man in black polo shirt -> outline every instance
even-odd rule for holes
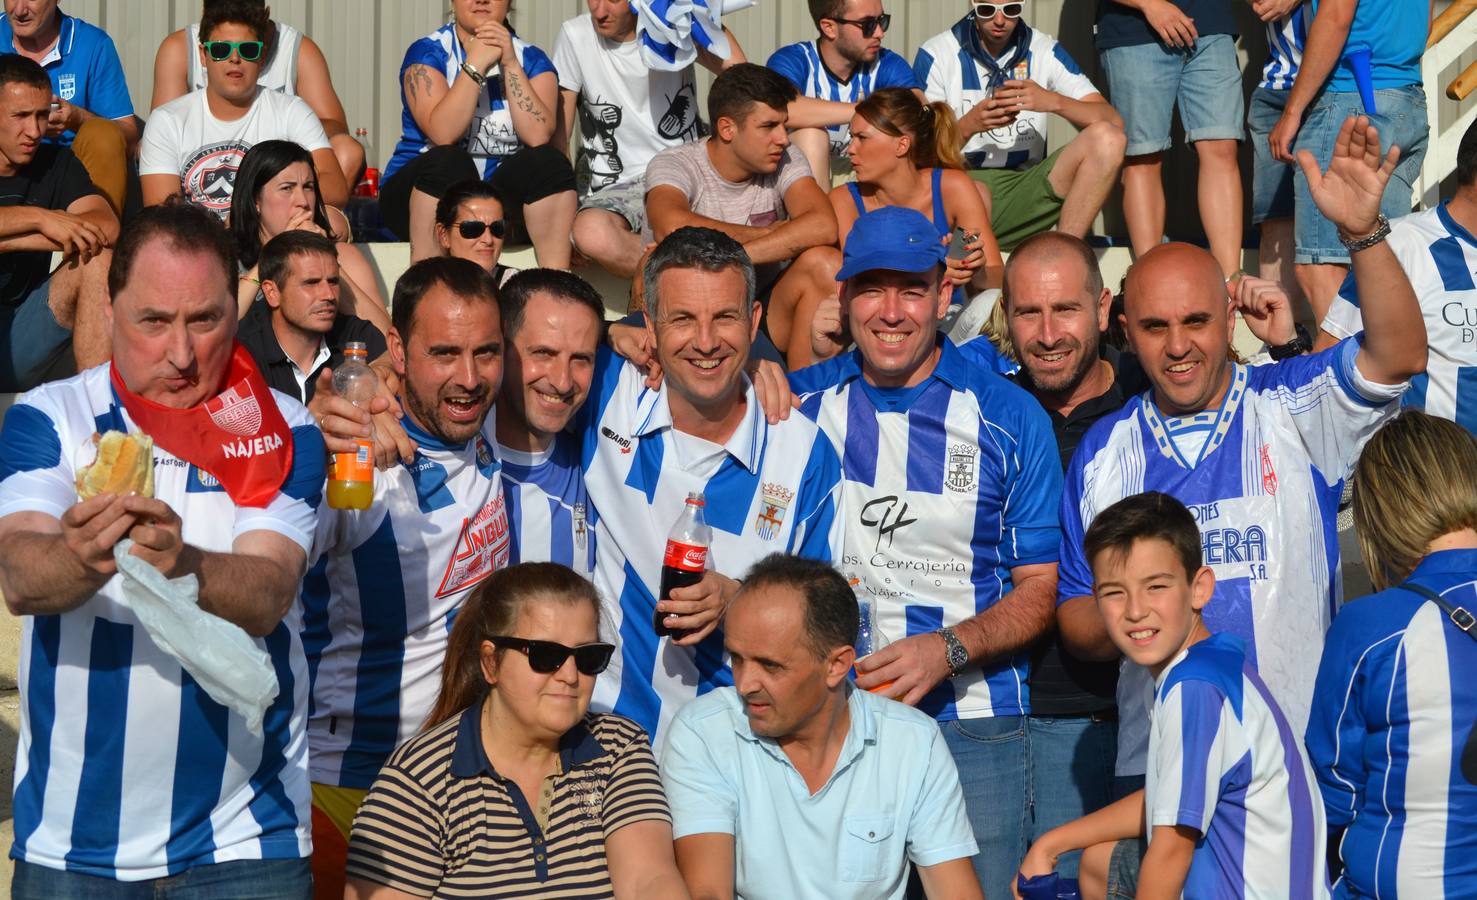
[[[241,321],[238,338],[255,359],[270,387],[307,402],[312,398],[318,373],[325,367],[334,368],[342,362],[345,343],[365,342],[371,363],[386,351],[386,338],[372,323],[340,312],[339,264],[333,242],[317,233],[293,230],[279,234],[262,248],[259,264],[262,294]]]

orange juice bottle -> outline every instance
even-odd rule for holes
[[[337,509],[368,509],[373,498],[374,458],[372,433],[370,438],[357,439],[355,452],[334,453],[328,474],[327,497],[329,507]],[[345,360],[333,373],[335,393],[364,408],[377,392],[377,376],[368,368],[366,344],[360,342],[348,342],[345,346]]]

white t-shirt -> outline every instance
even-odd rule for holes
[[[180,177],[182,193],[189,199],[224,218],[229,211],[235,176],[243,156],[256,143],[277,138],[295,142],[310,151],[330,149],[328,138],[315,113],[303,99],[260,88],[252,105],[245,115],[234,121],[221,121],[210,112],[205,91],[195,91],[155,109],[144,130],[140,148],[139,175],[171,174]]]
[[[698,139],[701,128],[693,66],[674,72],[648,69],[641,56],[639,39],[621,43],[604,38],[597,33],[589,13],[564,21],[552,50],[560,88],[579,94],[578,114],[581,143],[576,163],[581,194],[590,194],[616,183],[640,181],[651,158],[664,149]]]

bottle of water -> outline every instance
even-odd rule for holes
[[[333,454],[328,480],[327,495],[329,507],[337,509],[368,509],[373,499],[374,455],[374,442],[371,430],[371,437],[355,439],[356,451]],[[345,346],[345,361],[332,373],[335,393],[361,408],[366,408],[378,391],[378,378],[368,367],[366,343],[361,342],[347,342]]]

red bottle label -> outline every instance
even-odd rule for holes
[[[702,572],[705,568],[708,548],[683,544],[673,541],[667,541],[664,559],[664,566],[675,568],[691,572]]]

